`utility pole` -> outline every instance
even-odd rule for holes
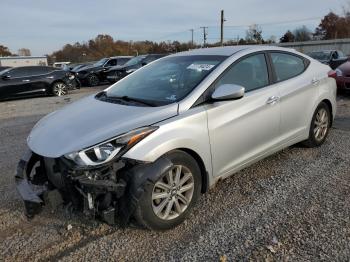
[[[193,38],[194,34],[194,29],[190,29],[191,33],[191,48],[193,48],[194,42]]]
[[[199,27],[203,29],[203,47],[207,46],[206,45],[207,35],[206,29],[209,27]]]
[[[224,32],[223,33],[224,27],[224,22],[226,21],[224,17],[224,10],[221,10],[221,38],[220,36],[221,41],[219,42],[221,42],[221,46],[223,46],[223,42],[224,40],[223,41],[224,36],[223,38]]]

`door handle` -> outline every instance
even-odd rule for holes
[[[314,84],[315,86],[319,84],[320,80],[316,78],[313,78],[311,82],[313,86]]]
[[[22,80],[22,82],[29,82],[31,81],[27,79],[23,79],[25,80]]]
[[[277,103],[278,101],[279,103],[280,97],[276,96],[271,96],[271,98],[270,96],[266,102],[266,104],[273,105]]]

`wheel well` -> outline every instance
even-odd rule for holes
[[[180,148],[176,150],[178,150],[186,152],[194,158],[198,164],[200,168],[201,173],[202,181],[201,193],[205,193],[208,191],[209,185],[209,176],[202,159],[196,152],[190,149],[186,148]]]
[[[325,99],[321,102],[324,102],[328,107],[330,111],[331,115],[331,123],[330,123],[332,127],[333,121],[333,110],[331,102],[327,99]]]

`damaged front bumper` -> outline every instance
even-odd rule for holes
[[[145,163],[127,159],[118,159],[102,166],[81,168],[76,166],[66,159],[62,158],[53,159],[40,156],[32,152],[28,149],[18,163],[17,170],[15,178],[17,189],[24,202],[25,213],[28,218],[32,218],[42,210],[42,207],[48,205],[55,209],[60,205],[72,206],[75,210],[80,211],[91,218],[99,218],[110,224],[116,224],[119,220],[122,225],[126,225],[134,211],[137,205],[138,201],[142,196],[145,188],[156,181],[159,175],[164,172],[172,166],[171,161],[166,158],[161,158],[152,163]]]

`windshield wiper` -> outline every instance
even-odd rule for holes
[[[142,99],[126,96],[117,97],[119,96],[115,97],[115,98],[120,99],[126,101],[136,102],[142,104],[149,106],[154,107],[157,105],[155,104],[150,102]]]
[[[127,96],[108,96],[106,91],[102,91],[95,96],[100,99],[113,101],[117,100],[121,101],[120,100],[128,102],[134,102],[148,106],[153,107],[157,106],[157,104],[150,102],[146,100],[141,99]]]

